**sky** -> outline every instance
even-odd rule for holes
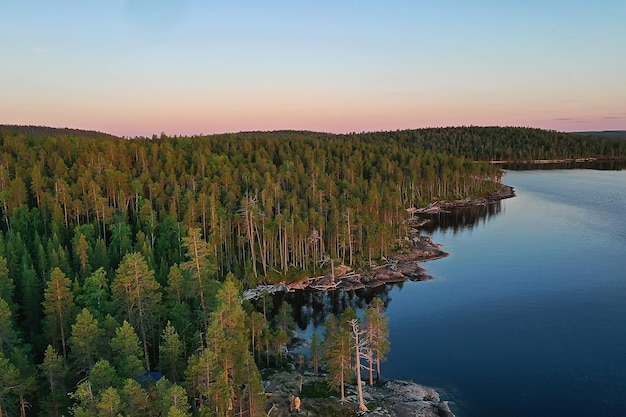
[[[526,126],[563,131],[626,130],[626,0],[473,0],[305,0],[0,0],[0,124],[39,125],[97,130],[122,136],[188,135],[246,131],[290,129],[341,133],[452,126]]]

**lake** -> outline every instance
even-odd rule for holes
[[[298,294],[290,300],[299,306],[296,317],[307,334],[323,319],[322,310],[339,312],[348,304],[363,306],[375,295],[382,296],[387,304],[392,352],[381,370],[385,378],[404,379],[439,388],[451,402],[451,407],[458,417],[512,416],[625,416],[626,410],[626,171],[574,170],[508,171],[503,181],[514,187],[518,197],[502,201],[497,205],[437,216],[436,222],[425,231],[451,255],[447,258],[422,264],[435,279],[352,293],[337,292],[325,295]]]

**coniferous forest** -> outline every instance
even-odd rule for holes
[[[185,137],[120,138],[98,132],[21,126],[0,126],[0,415],[118,416],[264,415],[265,399],[258,367],[282,364],[282,347],[289,342],[288,305],[270,315],[266,300],[241,303],[241,290],[259,285],[324,274],[328,259],[359,268],[394,252],[406,233],[407,207],[424,206],[437,199],[455,199],[492,192],[500,187],[502,170],[488,161],[599,157],[626,158],[626,141],[523,128],[443,128],[341,135],[295,131],[261,132]]]

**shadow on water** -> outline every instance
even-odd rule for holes
[[[480,206],[453,209],[448,211],[430,215],[430,221],[423,226],[421,230],[428,233],[432,233],[436,231],[445,231],[450,230],[455,233],[465,229],[470,229],[479,224],[485,223],[491,218],[498,215],[502,210],[502,204],[500,200],[492,203]]]
[[[349,305],[358,311],[366,309],[374,298],[380,298],[386,307],[391,302],[390,291],[395,288],[401,289],[404,283],[395,283],[372,288],[353,290],[318,291],[313,290],[297,291],[289,293],[277,293],[273,298],[273,312],[277,312],[285,300],[292,308],[292,314],[300,330],[306,331],[309,326],[316,328],[322,326],[327,316],[331,313],[338,317]],[[431,221],[421,228],[421,233],[429,234],[439,230],[451,230],[456,233],[464,229],[472,228],[479,224],[486,222],[491,218],[498,215],[502,210],[502,203],[498,201],[487,205],[456,209],[428,216]]]
[[[349,291],[345,290],[325,291],[306,290],[287,293],[278,293],[274,298],[274,312],[278,311],[281,304],[285,301],[292,307],[293,317],[297,324],[300,330],[305,331],[308,326],[319,327],[323,324],[329,314],[339,315],[349,306],[358,311],[366,309],[375,297],[382,300],[386,308],[391,300],[390,293],[393,288],[402,288],[403,283],[396,283],[370,288]]]

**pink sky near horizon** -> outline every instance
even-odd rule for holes
[[[273,105],[233,108],[209,109],[201,113],[179,106],[157,106],[146,113],[126,111],[124,106],[97,110],[89,109],[61,110],[56,115],[48,111],[40,117],[31,111],[25,116],[16,115],[5,124],[27,124],[95,130],[127,137],[160,135],[161,131],[169,135],[188,135],[226,133],[245,131],[300,130],[341,133],[411,129],[434,127],[465,126],[506,126],[529,127],[562,131],[626,130],[626,114],[605,117],[602,113],[593,114],[581,112],[562,113],[558,111],[536,110],[524,114],[523,109],[510,108],[500,109],[463,108],[451,105],[447,108],[432,108],[405,109],[400,106],[388,105],[382,107],[358,105],[350,107],[335,108],[330,105],[324,108],[309,104],[301,106],[294,105],[281,107]]]
[[[0,124],[40,125],[97,130],[121,136],[186,135],[262,130],[306,130],[339,133],[469,125],[532,127],[565,131],[626,130],[626,53],[626,3],[615,0],[594,4],[581,0],[528,1],[522,4],[480,0],[471,4],[452,1],[390,1],[383,4],[367,0],[357,4],[322,1],[316,3],[270,0],[262,4],[239,0],[226,3],[191,0],[119,0],[114,2],[90,3],[70,0],[65,4],[34,0],[36,7],[19,2],[6,4],[0,18],[0,56],[6,57],[0,67]]]

